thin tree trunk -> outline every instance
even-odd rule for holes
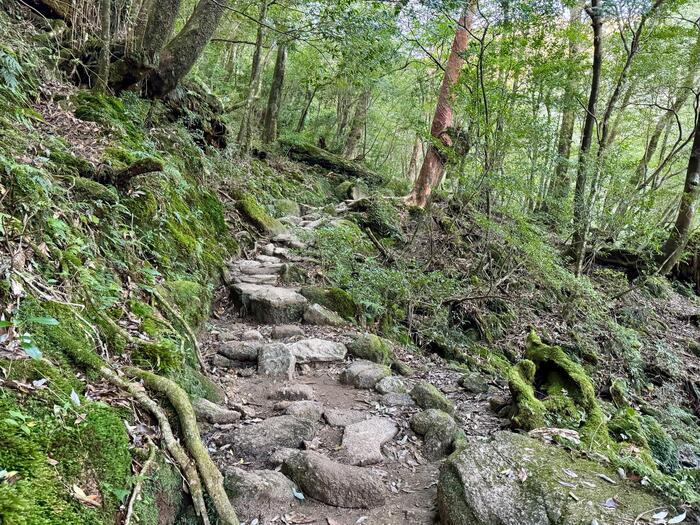
[[[296,132],[300,133],[303,131],[308,113],[317,91],[319,87],[314,87],[313,90],[308,90],[306,102],[299,119],[296,128]]]
[[[145,17],[139,23],[135,32],[136,39],[134,47],[135,51],[142,52],[151,63],[155,62],[156,57],[166,45],[172,34],[181,4],[181,0],[145,0],[144,5],[147,9]]]
[[[688,240],[692,223],[695,215],[698,197],[700,193],[700,112],[698,105],[700,97],[696,101],[696,108],[694,132],[694,138],[690,155],[683,191],[680,202],[678,214],[675,224],[670,233],[669,237],[662,247],[662,253],[659,261],[661,265],[659,273],[666,274],[677,264],[682,255]]]
[[[277,139],[278,129],[278,119],[283,89],[287,54],[287,44],[281,41],[278,46],[276,61],[265,117],[263,136],[263,143],[269,143],[273,142]]]
[[[596,121],[597,102],[599,93],[603,54],[601,0],[592,0],[591,5],[587,10],[590,17],[593,31],[594,45],[591,88],[588,100],[586,117],[582,135],[574,197],[574,222],[573,247],[576,275],[580,275],[582,271],[585,253],[588,215],[585,204],[585,194],[587,178],[589,167],[589,158]]]
[[[256,88],[258,84],[261,73],[262,53],[262,48],[264,36],[264,28],[263,23],[267,15],[268,1],[262,0],[260,4],[258,19],[262,22],[257,27],[256,42],[251,67],[251,72],[249,81],[248,92],[237,140],[242,152],[245,153],[249,150],[252,132],[251,127],[251,118],[256,95]]]
[[[351,159],[355,158],[358,144],[362,138],[365,129],[370,101],[371,92],[368,87],[363,92],[356,105],[349,133],[343,150],[343,154],[346,158]]]
[[[99,5],[101,29],[101,45],[98,62],[98,72],[97,87],[99,91],[107,92],[109,81],[111,50],[111,0],[100,0]]]
[[[416,134],[413,146],[409,164],[407,171],[407,178],[410,182],[414,182],[417,175],[417,168],[418,160],[422,147],[422,141],[420,135]]]
[[[453,91],[458,80],[464,63],[463,54],[467,47],[474,14],[474,0],[468,0],[457,24],[455,35],[439,92],[437,104],[431,127],[431,135],[433,139],[424,158],[420,172],[416,180],[412,191],[405,199],[406,205],[424,208],[427,204],[433,189],[438,186],[444,176],[445,164],[443,154],[438,148],[437,143],[443,148],[450,148],[454,145],[448,131],[452,128],[454,118],[452,106],[455,98]]]
[[[219,0],[199,0],[192,14],[188,19],[181,31],[170,41],[161,53],[158,67],[147,79],[146,93],[151,97],[163,97],[172,91],[191,69],[214,33],[225,11],[224,6]]]

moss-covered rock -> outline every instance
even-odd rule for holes
[[[391,364],[393,361],[393,351],[390,343],[386,340],[374,334],[362,334],[354,339],[352,342],[347,345],[349,353],[358,358],[369,360],[381,364]]]
[[[424,436],[423,452],[430,459],[435,460],[444,456],[450,452],[456,435],[458,430],[457,424],[451,416],[445,412],[435,409],[429,409],[417,413],[411,418],[410,423],[411,429],[417,434]]]
[[[277,199],[274,203],[275,211],[278,217],[291,216],[297,217],[301,215],[300,207],[298,203],[292,200],[288,199]]]
[[[236,206],[239,212],[249,221],[262,233],[269,235],[273,235],[281,233],[285,230],[284,226],[278,220],[271,217],[257,201],[253,195],[238,189],[232,192],[233,199],[236,199]]]
[[[437,409],[450,414],[454,413],[454,404],[441,392],[432,384],[425,380],[421,380],[414,385],[410,393],[417,405],[424,409]]]
[[[512,368],[509,378],[509,385],[515,403],[513,421],[517,426],[529,430],[543,426],[565,427],[577,430],[584,441],[605,449],[610,444],[605,416],[596,398],[593,384],[581,365],[575,362],[559,347],[544,344],[535,333],[531,332],[527,339],[525,359]],[[535,395],[535,391],[545,395],[541,400]]]
[[[476,439],[464,441],[464,448],[452,455],[442,466],[438,486],[438,510],[441,522],[446,525],[558,524],[575,525],[588,525],[595,523],[633,524],[638,516],[658,507],[670,508],[667,502],[649,492],[638,483],[626,480],[617,482],[613,490],[598,477],[602,473],[612,479],[618,477],[613,468],[584,459],[575,457],[569,452],[519,434],[500,432],[489,442]],[[615,504],[605,505],[614,495]]]
[[[309,302],[319,304],[337,313],[344,318],[348,320],[353,320],[358,311],[358,307],[350,294],[344,290],[332,287],[310,286],[301,287],[300,294],[307,298]]]

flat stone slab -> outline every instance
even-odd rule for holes
[[[362,411],[350,409],[326,409],[323,415],[327,423],[332,426],[343,427],[365,420],[367,416],[367,413]]]
[[[383,378],[392,374],[389,367],[365,360],[357,360],[341,373],[340,379],[342,383],[349,384],[361,389],[371,389]]]
[[[282,377],[288,380],[293,378],[296,363],[296,359],[292,353],[286,345],[278,343],[264,345],[260,350],[258,356],[258,374],[275,377]]]
[[[406,393],[407,391],[406,387],[404,383],[399,377],[395,376],[387,376],[382,379],[375,385],[375,389],[381,394],[394,393]]]
[[[312,451],[304,451],[293,454],[285,460],[282,466],[282,472],[296,482],[304,493],[315,499],[332,506],[348,508],[373,508],[385,504],[386,494],[384,486],[367,468],[345,465],[331,460],[319,453]]]
[[[321,326],[342,326],[347,322],[338,314],[318,304],[307,305],[303,315],[303,319],[306,324]]]
[[[236,274],[231,277],[230,282],[240,284],[274,285],[278,283],[278,275],[256,275]]]
[[[272,470],[260,470],[246,471],[240,468],[231,466],[226,468],[223,473],[224,477],[224,487],[240,519],[253,519],[263,517],[272,517],[279,514],[281,509],[290,507],[295,501],[294,492],[296,485],[280,472]]]
[[[351,424],[345,427],[342,443],[342,447],[351,464],[363,466],[382,462],[384,458],[380,447],[395,436],[398,431],[398,427],[395,422],[390,419],[381,417],[373,417],[362,421]]]
[[[336,342],[315,338],[298,341],[287,345],[299,364],[319,362],[327,362],[342,361],[345,357],[347,350],[344,344]]]
[[[263,345],[263,343],[256,341],[226,341],[219,344],[218,353],[229,359],[236,361],[253,362],[257,361],[259,352]]]
[[[279,448],[300,448],[304,442],[312,439],[315,433],[315,424],[308,420],[289,415],[283,415],[269,418],[259,423],[241,427],[223,435],[220,442],[230,444],[232,449],[238,456],[248,458],[259,458],[266,459],[270,453]]]
[[[303,400],[313,400],[315,396],[313,389],[310,385],[300,384],[289,384],[287,385],[282,385],[271,392],[268,397],[273,400],[286,400],[290,401]]]
[[[294,416],[314,422],[318,422],[323,414],[323,407],[320,402],[308,400],[293,401],[286,409],[286,414]]]
[[[277,340],[285,339],[293,337],[304,336],[304,330],[300,327],[296,325],[275,325],[272,329],[271,334],[271,338]]]
[[[293,322],[297,322],[302,319],[304,310],[308,300],[293,289],[273,286],[238,283],[231,287],[239,306],[261,323],[270,324],[277,324]]]
[[[272,238],[272,242],[276,244],[281,244],[292,248],[301,249],[305,248],[307,245],[303,242],[298,239],[295,235],[288,233],[281,233]]]
[[[204,398],[198,398],[191,402],[198,421],[205,421],[214,424],[227,424],[236,422],[241,419],[241,415],[238,411],[231,410],[216,404]]]
[[[388,393],[381,396],[381,403],[386,406],[390,407],[411,406],[415,406],[413,399],[409,394],[397,393]]]

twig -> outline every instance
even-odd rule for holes
[[[135,485],[129,501],[126,514],[123,525],[130,525],[135,504],[138,500],[143,486],[144,479],[149,476],[150,472],[155,465],[155,460],[157,448],[148,436],[149,450],[149,455],[147,460],[144,464],[138,476],[138,480]]]

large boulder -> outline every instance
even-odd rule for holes
[[[300,321],[307,303],[307,299],[292,289],[266,285],[240,283],[232,285],[232,291],[238,306],[261,323],[274,325]]]
[[[372,389],[383,378],[391,375],[390,367],[365,360],[357,360],[341,373],[340,379],[342,383],[349,384],[361,389]]]
[[[294,496],[295,484],[281,473],[273,470],[260,470],[246,471],[237,467],[229,466],[224,471],[224,487],[240,518],[247,519],[253,519],[261,516],[272,517],[278,514],[282,508],[290,508],[296,500]]]
[[[348,349],[351,354],[357,358],[371,361],[382,364],[391,364],[393,357],[393,351],[388,341],[374,334],[364,334],[359,336],[348,345]]]
[[[344,344],[327,340],[315,338],[311,338],[298,341],[287,345],[287,346],[296,359],[297,363],[301,364],[319,362],[325,362],[342,361],[345,357],[347,351]]]
[[[451,456],[442,466],[438,486],[438,509],[442,525],[592,525],[633,525],[637,516],[663,505],[659,498],[644,489],[639,483],[620,479],[612,469],[589,460],[573,457],[571,453],[552,445],[547,445],[525,435],[499,431],[491,441],[468,440],[462,449]],[[601,474],[614,481],[615,485],[601,478]]]
[[[296,482],[303,492],[311,497],[329,505],[347,508],[371,508],[383,505],[386,497],[385,489],[381,482],[366,468],[345,465],[331,460],[319,453],[312,451],[305,451],[292,454],[282,463],[282,472]]]
[[[300,448],[304,442],[312,439],[315,433],[314,421],[289,415],[282,416],[272,417],[258,423],[241,427],[223,435],[219,441],[224,444],[230,444],[232,449],[239,457],[250,458],[266,459],[270,453],[280,448]]]
[[[413,431],[420,435],[424,436],[423,452],[426,457],[432,460],[438,459],[450,452],[452,446],[458,430],[457,424],[451,416],[445,412],[435,409],[428,409],[415,414],[411,419],[410,424]]]

